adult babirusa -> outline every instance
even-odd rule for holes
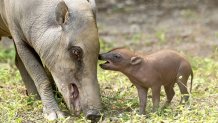
[[[45,114],[46,118],[51,120],[65,116],[64,115],[59,108],[53,94],[52,85],[53,80],[61,93],[70,111],[78,115],[82,110],[88,119],[94,120],[100,117],[101,102],[97,77],[97,62],[99,50],[99,46],[98,31],[95,16],[95,0],[26,0],[25,2],[20,0],[0,0],[0,37],[7,36],[12,36],[16,49],[16,63],[29,94],[39,94],[43,104],[43,113]],[[51,74],[52,78],[48,78]]]

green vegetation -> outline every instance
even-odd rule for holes
[[[129,123],[162,122],[169,122],[186,123],[190,122],[205,123],[214,123],[218,122],[218,71],[218,62],[217,51],[216,49],[211,57],[194,57],[190,56],[188,57],[193,66],[194,74],[194,79],[193,83],[192,94],[189,104],[184,106],[179,105],[180,95],[179,91],[177,86],[175,87],[176,93],[171,105],[167,108],[156,113],[151,113],[152,105],[151,97],[151,93],[149,91],[149,95],[147,109],[147,115],[143,116],[137,115],[138,109],[138,100],[137,93],[136,89],[125,76],[120,73],[116,72],[106,71],[98,68],[98,76],[100,84],[102,97],[103,107],[103,112],[105,115],[104,123],[114,122],[121,123],[125,122]],[[14,64],[14,55],[15,53],[13,49],[7,49],[0,48],[0,123],[14,123],[33,122],[42,123],[46,122],[42,115],[42,105],[40,101],[35,101],[33,97],[26,96],[25,92],[25,88],[20,77],[19,73]],[[82,115],[79,117],[68,118],[56,121],[62,123],[67,123],[73,120],[77,123],[89,122]],[[105,42],[101,39],[101,50],[107,51],[112,45]],[[163,105],[165,98],[165,94],[162,89],[161,96],[161,105]],[[164,40],[162,32],[160,35],[160,40]]]
[[[166,41],[166,35],[164,31],[157,31],[156,34],[157,39],[159,40],[159,44],[164,44]]]
[[[14,47],[8,48],[10,49],[5,49],[0,46],[0,52],[1,50],[0,55],[0,62],[13,61],[11,60],[15,58],[15,52]]]

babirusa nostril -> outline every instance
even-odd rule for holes
[[[98,122],[100,120],[101,116],[100,112],[96,110],[90,110],[86,113],[86,117],[87,119],[92,121],[93,122]]]

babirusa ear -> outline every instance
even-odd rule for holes
[[[56,8],[55,15],[56,13],[56,21],[59,22],[57,23],[61,25],[65,23],[67,18],[68,18],[69,14],[68,16],[69,12],[68,14],[68,8],[65,2],[64,1],[60,1],[62,2],[59,2]]]
[[[142,58],[140,57],[131,57],[131,64],[134,65],[138,64],[142,62]]]

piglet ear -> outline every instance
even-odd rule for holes
[[[131,57],[131,64],[134,65],[138,64],[142,62],[142,58],[140,57]]]
[[[57,23],[61,25],[65,23],[67,18],[68,18],[69,15],[68,8],[65,2],[64,1],[60,1],[62,2],[59,2],[56,8],[55,12],[56,16],[56,21],[59,22]]]

